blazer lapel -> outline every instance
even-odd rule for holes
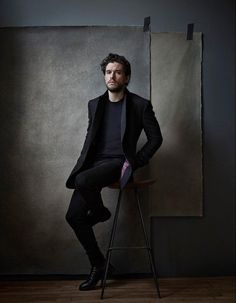
[[[93,141],[94,138],[102,120],[103,115],[105,107],[106,102],[108,97],[108,93],[107,91],[104,95],[100,96],[98,101],[94,116],[94,119],[92,129],[93,132],[91,141]]]
[[[121,142],[123,142],[124,134],[125,134],[126,124],[126,120],[127,104],[127,94],[125,94],[125,95],[122,106],[121,119]]]

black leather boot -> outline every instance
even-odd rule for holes
[[[96,286],[99,281],[103,279],[105,272],[105,265],[101,267],[93,267],[92,266],[91,271],[86,281],[85,281],[79,286],[79,290],[81,291],[85,291],[92,290],[96,289]],[[110,274],[114,271],[114,267],[110,264],[108,270],[108,274]]]

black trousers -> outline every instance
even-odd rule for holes
[[[88,211],[91,210],[94,215],[99,214],[99,210],[104,207],[101,195],[102,188],[107,186],[114,182],[118,181],[120,177],[121,171],[124,161],[122,158],[110,158],[108,159],[104,159],[97,161],[90,162],[83,171],[78,174],[75,179],[75,187],[66,216],[67,221],[74,231],[79,241],[84,248],[88,256],[91,266],[96,266],[98,267],[104,264],[104,257],[97,243],[94,232],[88,217]]]

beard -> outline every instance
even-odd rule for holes
[[[127,86],[123,84],[118,84],[109,86],[109,84],[106,84],[107,89],[111,92],[120,92]]]

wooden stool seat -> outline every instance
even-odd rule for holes
[[[125,189],[133,189],[137,188],[137,189],[141,188],[145,188],[155,183],[157,181],[154,179],[148,179],[144,180],[137,180],[128,182],[126,186],[125,185]],[[114,183],[107,187],[114,189],[120,189],[120,185],[119,182],[116,182]]]

